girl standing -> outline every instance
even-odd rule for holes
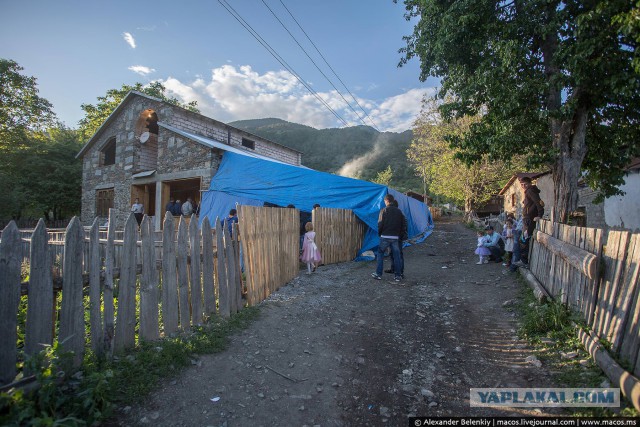
[[[305,232],[302,249],[301,261],[306,263],[308,271],[307,274],[311,274],[312,271],[315,272],[317,267],[321,260],[321,254],[314,241],[316,233],[313,230],[313,226],[312,222],[307,222],[305,225],[306,234]]]
[[[475,250],[475,254],[479,255],[479,262],[475,263],[478,265],[488,263],[488,259],[491,254],[490,250],[483,245],[487,241],[485,238],[485,234],[481,231],[477,231],[477,249]]]
[[[505,221],[505,225],[502,232],[502,236],[505,242],[505,257],[506,261],[502,266],[510,266],[513,251],[514,243],[513,222],[510,218]]]

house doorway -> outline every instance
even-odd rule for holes
[[[201,187],[201,177],[196,178],[182,179],[162,182],[162,201],[161,205],[164,210],[170,199],[179,200],[183,203],[190,197],[194,202],[196,206],[200,206],[200,199],[201,195],[200,191]]]
[[[131,205],[137,197],[144,206],[144,213],[150,217],[154,217],[156,213],[156,183],[149,183],[151,184],[131,185]]]

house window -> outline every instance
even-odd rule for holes
[[[250,149],[255,150],[255,142],[252,140],[246,138],[242,138],[242,146]]]
[[[109,213],[109,209],[114,207],[114,189],[113,188],[109,189],[98,190],[96,193],[96,216],[103,217],[108,217]]]
[[[116,138],[112,137],[101,150],[101,166],[107,166],[115,164],[116,150]]]
[[[511,206],[514,207],[516,206],[516,195],[514,192],[511,196]]]

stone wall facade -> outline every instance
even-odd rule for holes
[[[97,215],[98,193],[113,192],[113,207],[117,210],[119,228],[129,215],[134,196],[139,194],[140,188],[148,188],[154,194],[147,194],[147,200],[154,206],[156,230],[160,228],[162,214],[170,193],[168,189],[173,184],[177,186],[189,179],[190,184],[200,186],[193,189],[194,198],[198,203],[200,192],[208,189],[222,157],[223,151],[211,148],[161,127],[156,135],[142,143],[139,138],[141,112],[151,109],[156,112],[159,122],[230,145],[238,149],[257,153],[284,162],[296,165],[301,165],[301,153],[278,144],[255,136],[217,121],[164,102],[139,94],[130,94],[82,150],[83,164],[82,204],[81,221],[89,226]],[[115,138],[115,164],[105,166],[103,149]],[[243,137],[254,142],[254,150],[242,146]]]
[[[593,202],[599,193],[587,186],[578,189],[578,208],[584,209],[586,220],[586,227],[606,229],[607,225],[605,221],[604,203],[594,204]]]

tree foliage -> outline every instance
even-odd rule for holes
[[[588,183],[604,195],[616,195],[624,174],[623,167],[633,155],[639,155],[640,81],[638,71],[638,5],[626,0],[599,1],[557,0],[404,0],[407,19],[420,18],[412,35],[406,37],[401,65],[415,57],[419,58],[421,66],[420,80],[425,80],[430,76],[441,77],[442,84],[439,97],[454,94],[456,98],[441,105],[441,111],[446,118],[470,116],[483,111],[482,119],[472,126],[469,133],[458,137],[453,142],[467,162],[477,161],[485,154],[505,159],[515,150],[528,156],[529,165],[545,165],[552,170],[555,187],[555,218],[564,221],[577,204],[577,182],[584,171]]]
[[[105,96],[99,96],[97,104],[82,104],[80,108],[85,112],[85,116],[80,120],[79,125],[80,139],[85,142],[94,135],[97,130],[105,121],[126,96],[131,91],[137,91],[189,110],[198,113],[197,105],[197,101],[193,101],[186,104],[181,103],[177,98],[166,96],[166,87],[157,81],[145,86],[140,83],[129,85],[123,84],[120,89],[112,89],[108,90]]]
[[[469,211],[474,204],[482,204],[488,201],[506,182],[518,167],[522,167],[522,159],[513,153],[508,162],[492,160],[485,154],[469,163],[463,162],[458,156],[459,150],[451,147],[450,141],[464,136],[470,129],[472,125],[481,121],[479,116],[455,118],[445,121],[439,114],[437,100],[431,99],[426,101],[413,129],[414,138],[406,155],[415,168],[417,174],[423,178],[428,185],[431,195],[438,195],[465,206],[465,211]]]
[[[376,177],[373,180],[373,182],[383,185],[387,186],[391,185],[391,181],[393,177],[393,172],[390,165],[388,165],[386,169],[377,173]]]
[[[55,118],[51,103],[38,95],[37,83],[35,78],[21,74],[23,68],[14,61],[0,58],[0,155],[7,150],[27,142],[25,136],[28,132],[42,130],[54,124]]]
[[[82,145],[78,140],[77,131],[60,126],[41,132],[27,132],[25,148],[7,151],[3,157],[0,175],[0,186],[6,190],[0,193],[0,218],[15,218],[28,217],[37,218],[42,217],[48,220],[66,219],[80,212],[82,165],[81,160],[75,158]]]
[[[19,218],[27,216],[57,219],[70,216],[79,212],[80,207],[81,171],[81,162],[74,158],[81,146],[78,141],[75,131],[65,128],[58,124],[50,102],[38,96],[36,78],[19,74],[24,69],[15,62],[10,60],[0,59],[0,189],[0,218]],[[53,217],[49,218],[49,212]]]

